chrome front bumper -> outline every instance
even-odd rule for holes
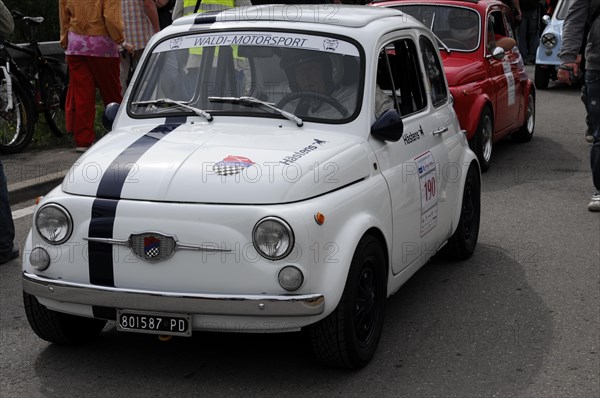
[[[61,280],[51,279],[28,273],[23,271],[23,290],[27,293],[37,297],[45,298],[61,302],[137,310],[198,314],[242,316],[293,317],[319,315],[324,311],[325,301],[323,294],[293,295],[288,296],[280,295],[231,295],[209,294],[172,293],[153,291],[125,289],[67,282]]]

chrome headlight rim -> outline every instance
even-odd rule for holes
[[[295,242],[295,237],[293,231],[291,227],[286,221],[279,217],[273,216],[268,216],[259,220],[255,225],[252,231],[252,242],[255,249],[261,256],[268,260],[275,261],[283,259],[289,255],[293,249]],[[257,230],[261,224],[268,221],[272,221],[279,224],[283,227],[287,234],[289,239],[289,243],[288,247],[285,252],[278,256],[271,256],[264,252],[262,250],[257,242],[256,235]]]
[[[59,245],[65,242],[70,238],[73,231],[73,221],[71,216],[69,212],[62,206],[56,203],[49,203],[45,204],[37,210],[34,223],[37,232],[40,237],[47,243],[53,245]],[[67,220],[67,232],[63,238],[59,240],[55,241],[47,239],[44,235],[40,230],[38,220],[39,222],[39,217],[43,210],[49,208],[54,208],[63,213]]]

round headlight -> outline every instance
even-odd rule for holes
[[[557,43],[557,41],[556,36],[552,33],[547,33],[543,34],[540,40],[543,46],[550,49],[555,47]]]
[[[62,206],[55,204],[46,204],[36,213],[35,224],[36,228],[43,240],[50,244],[57,245],[66,241],[70,236],[72,231],[73,225],[71,217],[67,211]]]
[[[253,232],[253,242],[254,246],[260,255],[270,260],[278,260],[288,256],[294,245],[294,236],[291,227],[281,219],[274,217],[266,217],[258,222],[255,226]]]

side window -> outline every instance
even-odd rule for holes
[[[495,37],[495,30],[494,17],[490,15],[489,14],[487,24],[487,28],[486,47],[488,54],[492,54],[493,51],[496,46]]]
[[[426,108],[427,104],[422,78],[416,45],[411,39],[402,39],[388,44],[380,51],[379,55],[377,73],[377,84],[379,89],[394,101],[395,108],[399,111],[402,116],[410,115]],[[381,97],[376,93],[375,98]],[[376,109],[380,108],[377,103]]]
[[[446,102],[447,98],[447,93],[442,66],[440,64],[436,49],[428,38],[424,36],[420,36],[420,43],[425,71],[430,84],[431,92],[430,94],[433,105],[436,107]]]

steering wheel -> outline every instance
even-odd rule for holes
[[[446,46],[450,47],[448,48],[466,49],[466,47],[465,43],[457,39],[453,38],[446,38],[442,40]]]
[[[347,109],[336,99],[332,96],[316,92],[308,91],[296,91],[298,92],[293,92],[283,97],[276,105],[277,108],[283,109],[283,107],[294,100],[303,98],[307,98],[312,100],[316,98],[330,105],[343,117],[347,117],[349,113]]]

